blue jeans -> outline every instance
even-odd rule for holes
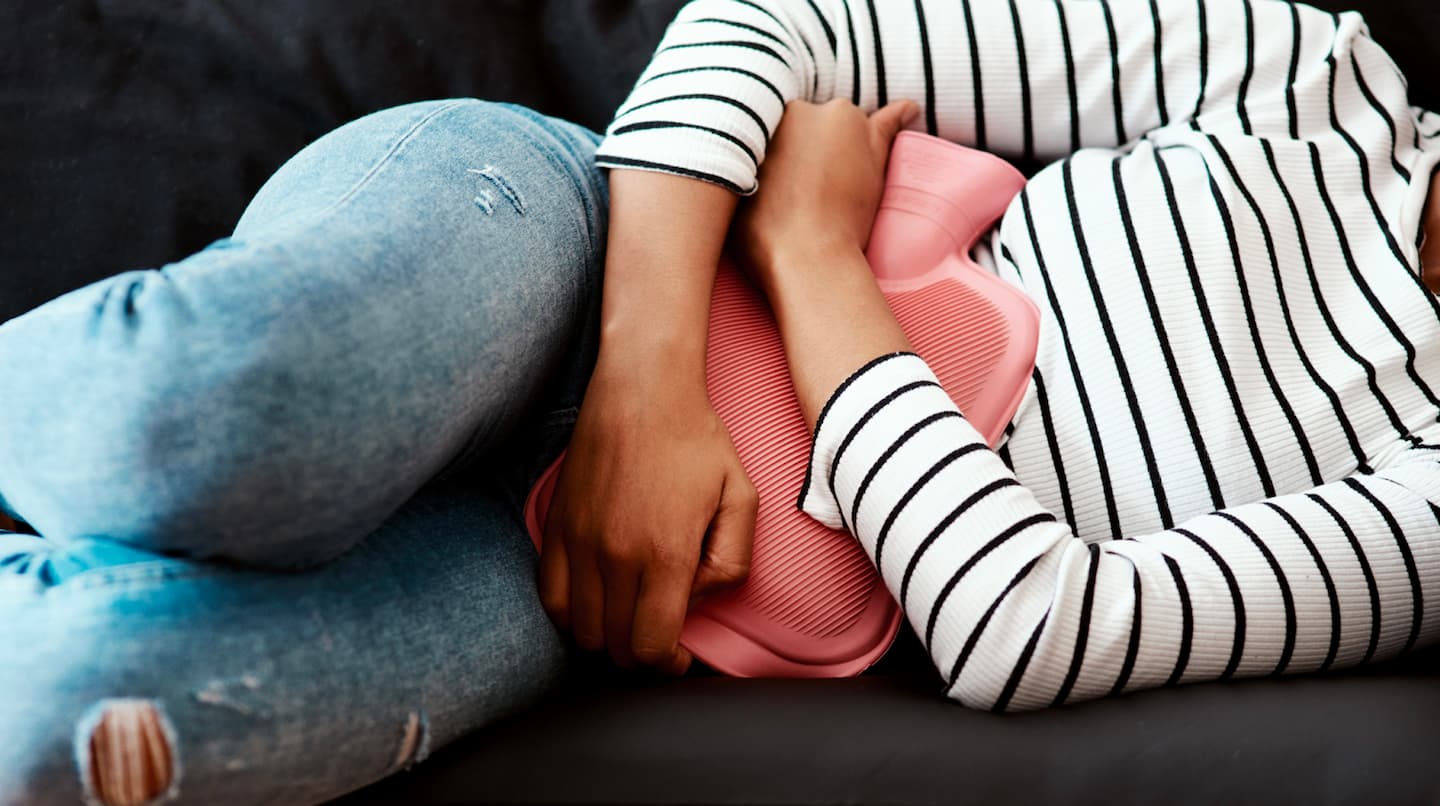
[[[349,791],[420,760],[430,750],[533,702],[563,679],[574,658],[541,609],[535,587],[536,554],[519,517],[524,491],[567,441],[596,353],[608,189],[593,160],[595,133],[516,107],[453,99],[392,108],[344,126],[294,156],[258,193],[231,237],[162,270],[127,272],[69,294],[0,326],[0,506],[40,534],[0,536],[0,802],[76,803],[88,792],[89,732],[106,703],[122,697],[154,704],[174,745],[175,789],[186,803],[317,801]]]

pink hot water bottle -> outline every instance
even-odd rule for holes
[[[717,273],[711,310],[707,356],[707,391],[760,495],[751,571],[744,585],[693,606],[682,629],[681,643],[708,666],[732,676],[839,677],[857,675],[884,655],[898,632],[902,614],[857,540],[811,519],[795,506],[807,466],[810,438],[792,387],[780,336],[766,303],[734,266],[722,261]],[[1039,311],[1025,295],[974,263],[969,253],[1024,186],[1024,177],[998,157],[918,133],[902,132],[895,141],[867,256],[878,283],[906,335],[966,417],[994,447],[1020,403],[1034,367]],[[527,526],[538,547],[563,454],[540,478],[526,502]]]

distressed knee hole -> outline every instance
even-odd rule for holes
[[[173,745],[174,730],[153,702],[137,699],[103,700],[82,726],[78,749],[85,790],[93,802],[107,806],[140,806],[154,802],[173,791],[177,778],[177,766]]]

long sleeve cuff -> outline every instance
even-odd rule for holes
[[[956,438],[953,429],[960,429],[962,438],[984,447],[984,438],[962,417],[926,362],[912,352],[898,352],[877,357],[856,371],[832,393],[817,421],[805,480],[796,506],[829,528],[854,530],[848,513],[844,512],[841,492],[859,490],[872,470],[889,459],[889,439],[856,438],[878,416],[902,429],[913,428],[934,419],[952,419],[950,439]]]

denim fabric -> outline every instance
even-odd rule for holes
[[[231,237],[162,270],[128,272],[80,289],[0,327],[0,503],[41,535],[0,535],[0,802],[74,803],[83,796],[87,718],[108,698],[142,698],[157,704],[173,733],[181,799],[196,803],[313,802],[343,793],[418,761],[431,749],[532,702],[563,677],[573,657],[538,605],[535,554],[518,515],[524,491],[567,440],[596,353],[607,187],[592,159],[596,134],[517,107],[454,99],[393,108],[348,124],[301,151],[260,190]]]

